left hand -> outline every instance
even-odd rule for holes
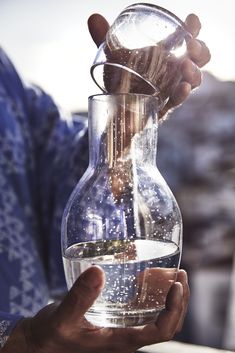
[[[159,118],[163,117],[169,110],[179,105],[184,102],[189,95],[191,90],[199,86],[201,82],[201,73],[200,69],[210,60],[210,53],[208,48],[205,43],[197,39],[196,39],[200,31],[201,25],[198,17],[194,13],[187,16],[185,21],[185,25],[188,31],[192,34],[192,38],[187,44],[188,53],[187,57],[183,59],[179,66],[180,68],[182,78],[172,93],[167,103],[159,114]],[[98,14],[92,14],[88,20],[88,25],[90,33],[96,45],[98,46],[102,43],[109,28],[109,24],[104,17]]]
[[[176,282],[172,285],[167,297],[165,310],[161,311],[155,323],[139,327],[119,328],[98,327],[89,323],[83,316],[99,295],[104,284],[104,275],[101,269],[93,265],[81,275],[75,283],[64,299],[60,304],[50,304],[40,311],[35,317],[21,320],[15,328],[1,351],[5,353],[20,353],[25,352],[40,353],[131,353],[142,346],[163,342],[172,339],[175,333],[181,330],[188,303],[189,297],[189,290],[186,272],[182,270],[179,271]]]

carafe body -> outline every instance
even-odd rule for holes
[[[166,295],[175,279],[181,256],[182,238],[182,222],[179,208],[173,195],[157,168],[156,163],[158,127],[158,101],[156,97],[138,94],[101,94],[89,98],[89,167],[71,195],[63,215],[62,228],[62,252],[67,283],[69,289],[82,272],[94,264],[100,266],[105,273],[106,282],[101,294],[86,314],[86,318],[94,324],[99,326],[120,327],[141,325],[154,321],[159,313],[165,306]]]

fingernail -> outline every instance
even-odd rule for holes
[[[182,281],[187,284],[188,282],[188,277],[187,272],[183,269],[181,269],[178,271],[177,280],[179,280],[179,282],[183,282]]]
[[[187,46],[190,56],[195,57],[196,57],[200,56],[202,48],[201,44],[198,40],[194,39],[193,39],[188,42]]]
[[[181,297],[183,297],[183,287],[181,283],[179,282],[175,282],[178,283],[179,283],[177,290]]]

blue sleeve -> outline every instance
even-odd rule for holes
[[[66,289],[62,261],[60,242],[60,233],[62,213],[68,198],[74,187],[87,167],[88,163],[88,151],[87,120],[77,117],[68,117],[60,111],[47,94],[37,87],[26,87],[18,75],[14,67],[0,47],[0,191],[0,284],[1,288],[0,303],[0,345],[4,344],[12,329],[20,318],[33,316],[44,306],[48,303],[49,298]]]
[[[2,348],[6,342],[12,330],[20,319],[22,319],[22,316],[5,313],[0,311],[0,348]]]
[[[50,97],[37,87],[32,87],[27,89],[27,101],[32,133],[37,172],[37,195],[38,213],[42,236],[44,237],[43,242],[45,258],[44,259],[49,284],[52,295],[56,295],[65,290],[66,287],[64,278],[61,254],[60,237],[61,221],[64,208],[69,197],[74,187],[88,166],[88,150],[87,119],[77,116],[70,116],[62,113]]]

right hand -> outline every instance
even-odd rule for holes
[[[52,304],[47,306],[43,309],[33,318],[21,320],[13,331],[7,342],[2,350],[3,353],[107,353],[130,353],[143,346],[169,340],[180,330],[185,316],[189,295],[189,291],[186,273],[181,270],[178,274],[177,282],[172,285],[167,298],[166,309],[161,312],[156,322],[142,327],[122,328],[106,328],[94,326],[85,320],[84,313],[88,310],[100,293],[104,285],[104,272],[98,267],[93,266],[87,270],[80,276],[64,299],[60,304]]]
[[[165,116],[169,110],[171,110],[185,101],[189,95],[192,89],[198,87],[201,83],[201,68],[207,64],[210,60],[211,55],[209,50],[205,43],[198,39],[197,38],[201,28],[201,24],[199,19],[194,13],[187,16],[185,22],[185,26],[192,36],[192,39],[187,43],[188,55],[181,60],[178,64],[178,70],[183,78],[180,81],[171,93],[169,100],[167,103],[159,113],[159,119]],[[103,41],[109,28],[109,25],[106,19],[100,14],[92,14],[88,20],[88,26],[92,39],[98,47]],[[109,57],[109,60],[117,60],[116,55],[118,55],[118,61],[124,60],[125,62],[129,61],[131,62],[133,58],[129,58],[133,51],[124,51],[113,51],[110,55],[114,57]],[[108,70],[106,82],[106,87],[113,92],[118,91],[120,87],[112,87],[113,83],[112,81],[113,73]],[[138,93],[148,93],[147,88],[143,83],[145,81],[141,81],[143,86],[138,86]],[[168,92],[162,92],[163,96],[168,94]],[[135,85],[134,81],[134,86],[139,84],[138,79]],[[154,59],[152,64],[154,69]],[[131,87],[135,92],[135,87]],[[144,56],[144,48],[143,50],[143,58]],[[156,67],[158,62],[157,60],[156,60]],[[125,84],[122,81],[121,84]]]

